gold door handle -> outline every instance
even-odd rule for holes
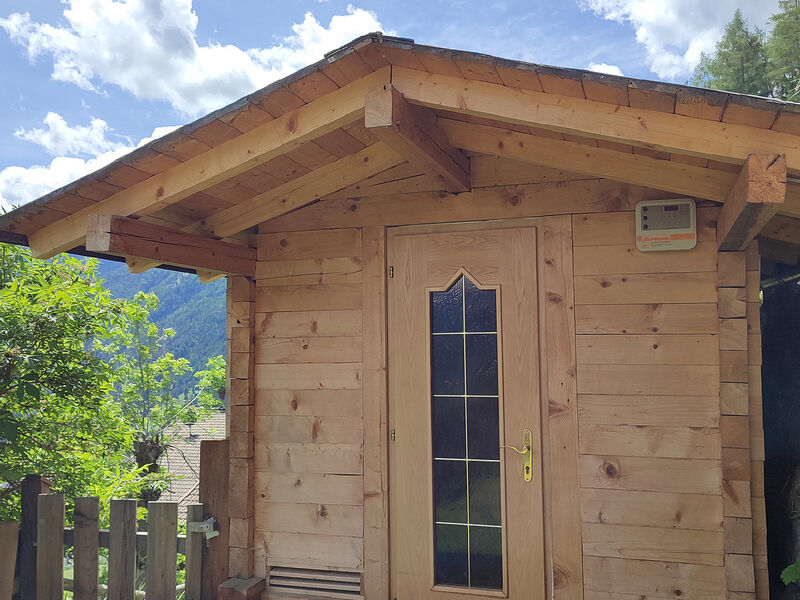
[[[530,482],[532,479],[532,434],[531,430],[527,428],[523,430],[523,443],[522,448],[518,448],[512,445],[505,445],[501,446],[501,449],[506,448],[510,449],[523,456],[523,478],[525,482]]]

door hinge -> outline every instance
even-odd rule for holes
[[[389,278],[394,278],[394,268],[393,266],[389,266]]]
[[[391,429],[390,434],[390,438],[393,442],[396,441],[396,433],[395,429]]]

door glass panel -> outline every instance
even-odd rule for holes
[[[447,290],[430,294],[431,340],[431,361],[434,530],[434,576],[436,584],[486,589],[501,589],[503,580],[500,461],[499,456],[499,406],[497,304],[497,290],[481,290],[463,275]]]

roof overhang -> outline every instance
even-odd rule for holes
[[[231,256],[242,266],[253,226],[334,194],[373,195],[428,191],[456,194],[472,189],[487,161],[503,160],[508,167],[531,165],[653,188],[720,203],[749,194],[754,185],[737,183],[753,155],[772,165],[780,155],[785,166],[782,174],[773,168],[774,190],[785,190],[764,206],[743,205],[733,216],[734,230],[752,233],[754,223],[783,243],[800,244],[800,105],[769,99],[519,62],[484,55],[414,44],[413,40],[368,34],[326,55],[321,61],[143,146],[101,169],[0,217],[0,241],[30,245],[35,256],[46,257],[65,250],[127,258],[132,271],[165,264],[212,273],[225,272],[220,264],[198,256]],[[169,252],[164,236],[180,236],[181,242],[204,250],[191,259]],[[92,215],[115,217],[116,231],[89,229]],[[139,221],[126,230],[125,219]]]

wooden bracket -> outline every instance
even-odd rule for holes
[[[787,176],[786,159],[785,155],[752,154],[747,157],[737,179],[732,188],[718,218],[717,233],[718,251],[736,251],[743,250],[775,215],[784,202],[786,196]]]
[[[432,174],[441,180],[444,190],[455,193],[471,190],[469,158],[460,150],[452,146],[443,132],[438,128],[436,115],[433,110],[414,106],[407,102],[401,93],[389,83],[369,91],[365,101],[365,124],[369,131],[392,148],[410,163]]]

